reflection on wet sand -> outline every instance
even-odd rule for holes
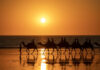
[[[95,54],[87,53],[87,54],[83,52],[84,53],[79,54],[81,53],[74,53],[74,52],[71,54],[72,53],[60,54],[61,53],[57,54],[58,53],[52,54],[48,54],[47,52],[49,51],[45,51],[45,54],[44,51],[46,49],[39,49],[38,54],[29,54],[25,55],[23,55],[26,56],[27,57],[25,61],[24,59],[24,63],[30,66],[34,66],[36,63],[40,63],[40,69],[43,70],[48,70],[48,67],[51,66],[51,68],[49,70],[54,70],[55,66],[57,66],[57,65],[61,67],[61,70],[66,70],[67,68],[66,67],[70,66],[74,66],[74,69],[77,70],[80,65],[81,67],[81,63],[85,65],[86,66],[86,70],[87,70],[87,67],[90,67],[92,64],[95,57]],[[24,56],[20,55],[20,62],[23,61],[21,56],[22,56]],[[61,51],[64,52],[64,50]],[[52,52],[52,49],[51,50]]]
[[[37,61],[37,57],[33,56],[32,55],[30,59],[30,55],[28,55],[27,58],[27,64],[30,65],[34,66],[35,62]]]
[[[41,49],[41,55],[40,53],[41,57],[41,70],[46,70],[46,64],[45,61],[46,63],[45,57],[44,53],[43,55],[44,49]]]

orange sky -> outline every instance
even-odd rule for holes
[[[100,1],[98,0],[0,0],[0,35],[100,35]],[[41,25],[40,20],[43,16],[46,20],[46,23]]]

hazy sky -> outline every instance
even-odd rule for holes
[[[100,0],[0,0],[0,35],[100,35]],[[46,20],[46,23],[42,24],[40,21],[40,20],[43,16]]]

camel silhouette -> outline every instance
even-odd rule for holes
[[[59,46],[61,52],[62,47],[63,48],[65,48],[65,53],[67,48],[68,49],[69,49],[70,52],[70,46],[68,42],[67,42],[65,38],[64,39],[62,36],[61,41],[56,45]]]
[[[50,41],[49,37],[47,41],[45,44],[43,44],[40,42],[37,44],[44,46],[45,48],[44,52],[47,48],[48,49],[48,53],[49,53],[49,49],[52,49],[53,47],[53,52],[52,52],[53,54],[55,48],[58,52],[56,44],[55,45],[53,37]]]
[[[91,42],[91,40],[87,40],[83,43],[82,48],[83,51],[85,49],[88,54],[88,50],[86,49],[92,49],[90,50],[94,51],[94,48]]]
[[[71,46],[73,48],[71,49],[75,51],[76,54],[76,49],[80,49],[80,53],[82,49],[82,48],[80,44],[78,39],[74,39],[76,40],[73,42]]]
[[[26,44],[23,42],[20,43],[21,48],[22,46],[23,45],[26,49],[27,47],[26,52],[30,53],[28,52],[30,52],[29,49],[34,49],[32,53],[33,53],[36,49],[38,53],[37,45],[36,47],[35,43],[33,38],[32,42],[31,42],[27,44]]]

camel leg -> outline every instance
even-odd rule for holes
[[[74,47],[73,50],[75,53],[76,55],[76,51]]]
[[[29,62],[29,54],[26,56],[28,56],[27,59]]]
[[[30,51],[31,50],[27,49],[28,50],[27,54],[28,53],[29,56]]]
[[[69,54],[72,54],[72,48],[69,48]]]
[[[68,48],[68,52],[70,55],[70,48]]]
[[[22,53],[22,48],[21,43],[19,48],[20,56]]]
[[[35,48],[32,53],[30,54],[33,54],[35,50]]]
[[[81,48],[79,48],[79,54],[81,54]]]
[[[46,50],[46,48],[45,48],[43,53],[43,55]]]
[[[37,51],[38,54],[38,49],[36,49]]]
[[[77,54],[76,49],[75,47],[74,52],[75,50],[75,54]]]
[[[85,48],[87,54],[88,54],[88,50]]]
[[[91,55],[93,52],[93,55],[95,51],[94,50],[94,49],[91,48]]]
[[[21,49],[22,51],[21,45],[19,49],[20,55],[19,57],[20,61],[20,65],[21,63],[21,53],[22,55]]]
[[[48,56],[49,54],[49,48],[48,50]]]
[[[37,51],[37,56],[38,54],[38,49],[36,49]]]
[[[54,47],[51,51],[51,55],[52,55],[54,51]]]
[[[73,52],[73,47],[71,50],[71,55]]]
[[[54,50],[54,47],[53,50],[51,54],[53,54]]]
[[[58,49],[56,47],[57,54],[58,56]]]
[[[72,48],[70,48],[69,51],[70,54],[72,54]]]
[[[81,55],[83,53],[83,49],[81,49],[80,52]]]
[[[95,56],[95,50],[93,48],[93,53]]]
[[[63,54],[67,53],[66,52],[66,47],[65,50]]]
[[[26,47],[26,52],[28,52],[27,48]]]
[[[29,49],[27,47],[26,49],[26,53],[29,53]]]
[[[62,52],[61,48],[60,47],[60,56]]]

